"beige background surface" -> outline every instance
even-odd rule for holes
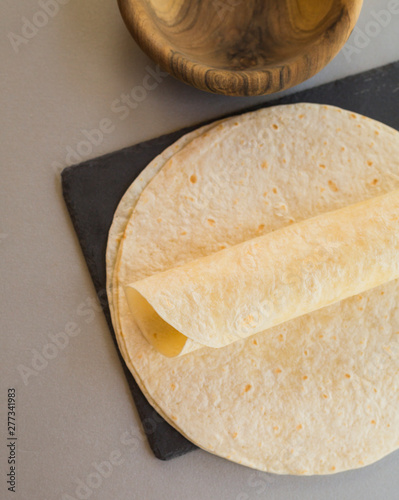
[[[54,4],[55,0],[2,0],[0,4],[0,106],[1,168],[0,197],[0,310],[1,324],[0,379],[0,497],[36,500],[92,498],[101,500],[174,498],[247,500],[252,499],[397,499],[399,457],[398,452],[367,468],[334,476],[309,478],[281,477],[255,472],[199,450],[165,464],[154,458],[146,442],[105,320],[98,308],[93,287],[60,193],[59,170],[76,160],[76,154],[86,159],[235,110],[239,110],[268,98],[230,98],[203,93],[184,85],[168,76],[144,96],[137,91],[133,109],[122,111],[120,107],[123,95],[142,85],[145,76],[156,67],[141,51],[130,37],[122,22],[114,0],[60,0],[51,17],[43,15],[43,5]],[[357,27],[343,52],[319,74],[298,88],[307,88],[399,59],[399,1],[394,0],[366,0]],[[7,493],[6,399],[8,386],[17,389],[17,494]],[[93,147],[84,149],[85,132],[99,127],[100,122],[109,128]],[[54,336],[68,328],[75,336],[69,336],[68,344],[52,351],[48,344],[54,341]],[[107,468],[103,463],[103,476],[94,475],[97,465],[112,459],[114,465]],[[378,13],[389,8],[398,13],[375,18]],[[40,364],[41,353],[54,358]],[[32,30],[32,21],[43,26]],[[84,489],[82,481],[92,487]]]

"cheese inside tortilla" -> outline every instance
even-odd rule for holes
[[[130,310],[142,333],[149,343],[165,356],[172,357],[181,354],[188,338],[194,342],[194,348],[207,347],[219,348],[383,284],[399,277],[399,189],[377,197],[296,223],[166,271],[156,274],[124,287]]]

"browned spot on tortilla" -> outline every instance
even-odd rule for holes
[[[277,194],[277,189],[275,188],[273,188],[273,193]]]
[[[279,129],[278,128],[278,125],[274,124],[272,125],[275,130]]]
[[[190,182],[194,184],[197,182],[197,176],[194,174],[192,174],[190,178]]]
[[[215,220],[211,219],[209,219],[207,220],[209,225],[212,226],[216,225],[215,224]]]
[[[351,375],[347,373],[346,375],[345,373],[345,377],[349,379],[350,377],[351,379]]]
[[[258,343],[256,339],[255,339],[251,342],[255,345],[258,345]]]
[[[251,323],[255,320],[254,319],[253,315],[249,314],[246,318],[243,319],[244,323],[249,324],[247,323]]]
[[[182,231],[181,234],[181,235],[185,235],[188,233],[186,231]]]
[[[324,169],[327,167],[323,164],[319,164],[319,167]]]
[[[247,384],[244,390],[246,392],[248,392],[252,387],[252,385],[251,384]]]
[[[282,370],[280,368],[276,368],[275,371],[276,374],[282,373]]]
[[[370,183],[373,185],[376,185],[378,183],[378,179],[372,179],[374,180]]]
[[[329,187],[333,192],[337,192],[339,190],[336,184],[336,183],[331,180],[329,180],[328,183]]]
[[[303,428],[302,424],[298,424],[296,428],[297,430],[301,430]]]
[[[369,160],[370,161],[367,161],[368,166],[372,166],[373,164],[373,162]]]
[[[352,113],[350,116],[351,116],[351,118],[355,119],[358,117],[356,115]]]
[[[299,119],[303,119],[304,118],[304,114],[300,114],[302,115],[299,115]]]
[[[263,161],[261,165],[261,166],[263,169],[267,169],[268,168],[268,164],[267,161]]]
[[[258,232],[263,231],[265,227],[265,226],[264,224],[260,224],[258,227]]]

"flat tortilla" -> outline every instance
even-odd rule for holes
[[[227,459],[269,472],[299,474],[326,474],[359,467],[374,462],[399,447],[399,401],[398,378],[399,356],[399,283],[395,281],[293,320],[220,349],[204,348],[173,360],[159,354],[142,336],[130,314],[123,290],[130,283],[299,221],[389,192],[399,187],[399,133],[375,121],[332,107],[307,104],[271,108],[243,115],[219,125],[191,142],[165,164],[144,189],[127,224],[120,246],[114,277],[114,314],[119,320],[116,331],[126,362],[153,406],[183,434],[199,446]]]
[[[151,398],[143,384],[138,382],[140,379],[129,359],[125,341],[120,326],[117,302],[117,292],[118,288],[115,270],[119,265],[119,250],[121,239],[123,238],[127,223],[142,192],[150,181],[173,155],[180,151],[194,139],[200,136],[224,121],[222,120],[206,125],[186,134],[152,160],[130,186],[120,201],[114,215],[113,221],[109,231],[106,252],[106,288],[111,317],[114,328],[119,349],[127,365],[134,376],[147,400],[151,403]],[[152,402],[152,406],[156,407],[156,403]],[[164,417],[167,422],[168,417]]]

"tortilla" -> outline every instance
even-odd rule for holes
[[[116,330],[125,360],[149,401],[166,420],[197,445],[227,459],[268,472],[299,474],[326,474],[368,465],[399,447],[399,402],[398,379],[399,355],[399,285],[397,280],[305,315],[219,349],[206,347],[177,358],[168,358],[159,353],[144,339],[129,311],[123,288],[134,282],[297,222],[399,189],[399,133],[375,121],[336,108],[309,104],[272,107],[231,119],[193,140],[171,158],[143,189],[128,222],[118,250],[118,259],[114,272],[113,313],[118,319]]]
[[[127,286],[125,292],[132,316],[146,339],[162,354],[172,357],[181,354],[188,337],[200,348],[206,346],[219,348],[305,314],[378,286],[399,277],[399,189],[387,194],[302,221],[183,265],[151,276]]]
[[[114,271],[117,265],[119,245],[129,219],[141,193],[151,179],[164,165],[171,157],[187,145],[190,141],[206,132],[222,121],[220,121],[201,127],[183,136],[173,144],[164,150],[161,154],[154,158],[140,175],[135,180],[121,199],[114,216],[109,232],[106,253],[106,286],[111,318],[114,327],[119,348],[125,360],[126,358],[126,348],[122,338],[118,332],[120,331],[118,314],[115,312],[114,301],[114,289],[116,277]]]

